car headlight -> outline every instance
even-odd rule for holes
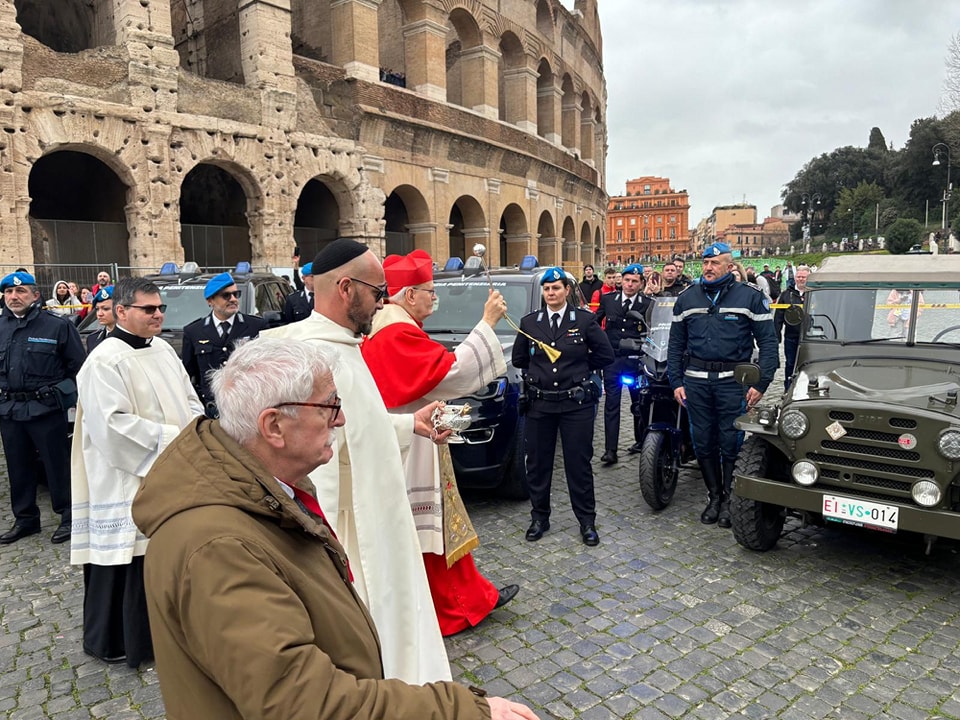
[[[960,430],[952,429],[947,429],[941,432],[938,441],[938,450],[943,457],[952,460],[960,459]]]
[[[927,480],[916,482],[912,487],[911,494],[915,502],[919,505],[926,507],[931,507],[940,503],[942,497],[940,488],[934,483]]]
[[[800,485],[805,486],[810,486],[816,483],[819,476],[818,470],[815,464],[806,460],[800,460],[793,465],[791,471],[793,479]]]
[[[808,419],[804,413],[798,410],[791,409],[784,412],[780,418],[780,424],[783,434],[790,439],[797,439],[805,435],[809,428],[809,423]]]

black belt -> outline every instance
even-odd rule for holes
[[[691,368],[703,370],[710,372],[724,372],[733,371],[739,365],[750,361],[748,360],[727,362],[723,361],[709,361],[691,357],[688,360],[687,366]]]
[[[535,387],[529,387],[528,391],[532,399],[552,401],[559,401],[571,399],[578,401],[582,401],[586,399],[586,394],[584,388],[579,386],[571,389],[555,391],[545,390]]]
[[[4,390],[0,392],[0,402],[14,401],[23,402],[34,400],[42,400],[51,395],[51,388],[45,388],[40,390],[28,392],[12,392]]]

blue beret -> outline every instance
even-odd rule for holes
[[[644,271],[644,267],[640,264],[631,264],[624,268],[621,274],[633,274],[642,275]]]
[[[313,276],[313,262],[308,262],[300,269],[301,276]]]
[[[731,253],[731,248],[727,243],[717,242],[706,247],[703,252],[703,258],[714,257],[723,254],[727,254]]]
[[[10,287],[24,285],[36,285],[36,281],[33,275],[22,271],[7,274],[0,282],[0,292]]]
[[[236,283],[229,272],[223,272],[210,279],[205,286],[204,291],[204,298],[209,299],[224,289]]]
[[[564,280],[566,276],[562,269],[558,267],[551,267],[546,270],[541,279],[541,286],[546,283]]]
[[[112,285],[106,286],[98,290],[93,297],[92,306],[95,307],[98,303],[112,298],[114,287],[115,286]]]

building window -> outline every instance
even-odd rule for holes
[[[657,219],[657,224],[662,224],[663,222],[663,216],[659,216],[658,214]]]
[[[630,225],[635,226],[636,224],[636,217],[631,217],[630,220]]]
[[[643,240],[645,241],[649,240],[649,230],[644,228],[643,233]]]
[[[616,224],[618,225],[616,226],[622,226],[623,224],[623,218],[617,218]]]
[[[669,220],[669,221],[671,224],[676,223],[676,216],[674,215],[670,215]]]
[[[676,238],[676,229],[672,227],[669,230],[669,236],[671,240],[675,240]]]
[[[644,216],[643,220],[645,225],[649,224],[649,216]]]
[[[648,196],[651,192],[651,187],[648,183],[647,185],[644,185],[644,194]]]
[[[662,240],[662,230],[661,228],[657,228],[656,233],[656,239],[658,240]]]
[[[618,242],[622,241],[622,231],[617,230],[619,231],[616,232],[617,240]]]
[[[636,232],[635,230],[631,230],[630,233],[630,239],[631,241],[635,241],[636,239]]]

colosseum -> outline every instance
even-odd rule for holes
[[[0,266],[109,264],[150,270],[169,260],[216,268],[247,260],[258,266],[288,266],[295,245],[306,260],[337,235],[359,239],[381,254],[424,248],[440,262],[485,243],[490,265],[516,264],[526,254],[536,254],[543,265],[601,261],[605,231],[606,96],[597,0],[576,0],[573,11],[554,0],[0,0],[0,86],[3,135],[0,139]]]

